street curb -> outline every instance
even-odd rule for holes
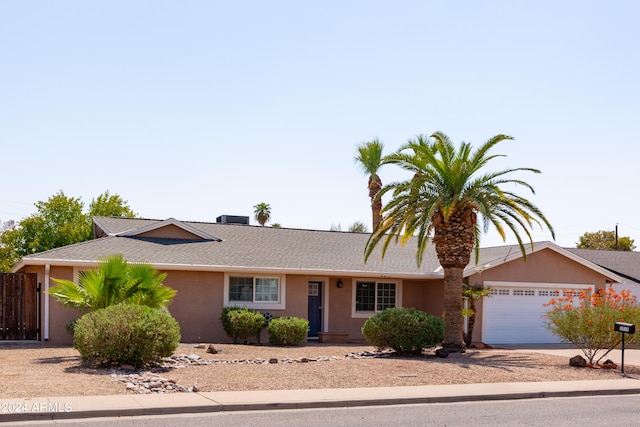
[[[327,401],[309,401],[270,403],[231,403],[222,405],[222,412],[294,409],[346,408],[351,407],[382,406],[395,405],[470,402],[507,400],[514,400],[543,398],[598,396],[632,394],[640,394],[640,388],[636,389],[617,389],[592,391],[588,390],[545,392],[528,392],[499,394],[447,396],[418,397],[400,398],[354,399]]]
[[[431,396],[375,398],[353,398],[329,400],[304,400],[280,402],[245,402],[223,403],[199,393],[191,394],[205,399],[209,403],[186,405],[141,405],[133,395],[131,401],[136,407],[101,409],[84,409],[65,412],[25,412],[5,414],[0,415],[0,423],[7,422],[82,419],[106,417],[121,417],[210,413],[219,412],[255,411],[272,410],[338,408],[397,405],[467,402],[551,398],[640,394],[640,387],[636,388],[617,388],[597,390],[585,390],[537,391]]]

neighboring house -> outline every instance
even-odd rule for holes
[[[362,341],[361,327],[369,316],[390,307],[414,307],[437,316],[443,316],[443,275],[433,245],[427,250],[420,268],[415,264],[416,243],[410,240],[405,246],[391,244],[383,260],[378,247],[365,264],[363,253],[369,234],[264,227],[226,223],[230,221],[248,222],[246,217],[221,216],[218,223],[185,222],[174,219],[161,220],[96,217],[94,221],[94,240],[23,257],[14,268],[14,272],[35,273],[42,288],[39,322],[41,339],[57,344],[69,344],[72,338],[64,330],[65,323],[78,315],[77,311],[64,307],[44,292],[54,285],[52,278],[77,280],[80,271],[95,267],[98,258],[121,253],[128,262],[147,262],[167,274],[165,284],[177,290],[177,295],[168,309],[180,324],[183,342],[228,342],[219,319],[224,305],[247,306],[275,316],[296,316],[310,319],[310,337],[316,337],[319,332],[345,332],[351,341]],[[472,262],[465,271],[465,282],[492,287],[493,296],[480,300],[473,340],[492,344],[507,343],[546,343],[558,341],[543,326],[543,304],[563,289],[599,289],[624,280],[619,275],[551,242],[542,242],[528,248],[525,263],[517,245],[481,249],[479,263]]]
[[[600,250],[584,249],[568,248],[570,252],[581,257],[614,273],[622,278],[622,282],[615,288],[624,289],[629,289],[640,301],[640,252],[624,251]]]

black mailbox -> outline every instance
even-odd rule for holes
[[[616,322],[614,326],[614,331],[619,332],[621,332],[629,334],[634,334],[635,332],[635,325],[628,323],[620,322]]]

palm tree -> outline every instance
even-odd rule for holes
[[[379,169],[387,162],[383,156],[383,144],[377,137],[370,141],[357,145],[357,154],[353,159],[360,167],[364,174],[369,175],[368,186],[369,192],[369,196],[371,200],[372,216],[372,223],[374,231],[381,221],[382,201],[377,195],[382,188],[382,182],[378,174]]]
[[[555,240],[553,228],[539,209],[528,200],[502,187],[506,184],[519,184],[535,193],[532,187],[524,181],[507,176],[513,173],[523,171],[537,173],[541,171],[530,168],[518,168],[480,174],[480,170],[491,160],[500,156],[488,154],[490,150],[501,141],[514,139],[505,135],[495,135],[473,151],[470,143],[462,143],[457,150],[445,134],[437,132],[428,137],[419,136],[388,157],[388,161],[414,174],[409,180],[389,184],[380,191],[379,197],[390,192],[393,197],[383,209],[384,215],[383,220],[370,237],[365,248],[365,261],[370,256],[374,248],[382,241],[382,257],[391,241],[405,243],[414,235],[417,239],[416,259],[419,267],[428,242],[432,239],[435,244],[437,256],[444,271],[445,336],[442,347],[450,351],[464,351],[462,308],[462,292],[463,270],[469,263],[471,252],[475,249],[477,262],[480,239],[479,214],[485,233],[492,224],[505,241],[505,229],[509,229],[515,236],[526,261],[526,251],[520,234],[523,230],[533,245],[530,229],[534,223],[540,226],[546,225]]]
[[[147,306],[153,308],[166,308],[171,302],[175,295],[176,291],[161,284],[166,277],[166,273],[160,273],[150,265],[142,263],[128,264],[120,254],[103,258],[98,261],[98,268],[81,272],[77,283],[67,280],[51,278],[57,285],[47,291],[64,305],[77,308],[82,311],[93,311],[117,304],[123,303]]]
[[[254,212],[255,218],[262,227],[268,222],[270,218],[271,210],[270,205],[266,203],[260,203],[254,206]]]
[[[468,308],[466,309],[468,318],[467,332],[464,336],[464,341],[466,346],[469,347],[472,341],[473,331],[475,323],[476,309],[476,302],[480,299],[489,295],[491,290],[490,288],[484,288],[480,285],[476,285],[472,286],[467,284],[463,284],[462,294],[463,298],[466,298],[469,304]]]

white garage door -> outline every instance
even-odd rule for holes
[[[589,289],[589,285],[557,285],[560,287],[547,287],[491,286],[492,290],[490,296],[483,299],[483,342],[490,344],[537,344],[558,343],[559,339],[544,327],[544,321],[543,316],[547,309],[543,305],[547,303],[555,296],[562,294],[563,290],[557,291],[557,289]]]

